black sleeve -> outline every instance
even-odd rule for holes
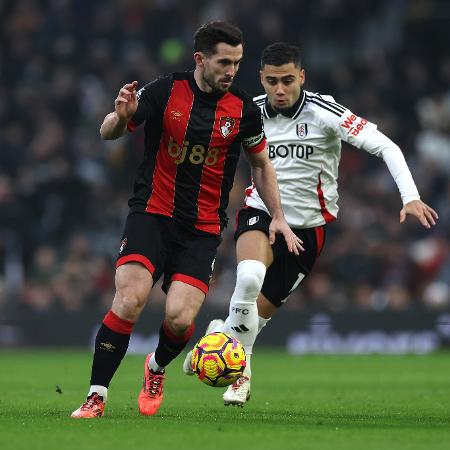
[[[241,131],[242,146],[251,152],[260,152],[265,146],[265,138],[262,114],[260,108],[251,100],[244,103]]]
[[[131,132],[138,126],[145,121],[151,121],[156,118],[162,116],[169,96],[171,86],[173,81],[172,75],[161,77],[147,84],[137,92],[138,106],[134,115],[130,120],[128,124],[128,128]]]

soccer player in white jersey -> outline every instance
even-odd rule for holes
[[[235,289],[230,302],[229,315],[225,322],[217,319],[210,323],[207,332],[222,330],[241,340],[247,355],[248,364],[242,377],[227,389],[223,396],[225,405],[243,405],[250,398],[250,360],[256,336],[267,323],[275,312],[288,298],[290,294],[309,274],[324,245],[327,224],[337,219],[338,205],[337,179],[342,140],[384,160],[399,189],[403,204],[400,214],[400,223],[404,222],[408,214],[415,216],[425,228],[430,228],[438,218],[437,213],[422,201],[400,148],[377,129],[376,125],[357,115],[334,101],[333,97],[304,90],[305,72],[301,65],[300,48],[284,43],[275,43],[265,48],[262,54],[260,78],[266,94],[254,99],[262,111],[270,158],[276,170],[283,208],[287,222],[303,243],[304,250],[298,256],[288,252],[285,244],[280,238],[271,246],[268,239],[269,213],[253,184],[246,191],[245,205],[239,212],[235,237],[237,241],[237,277]],[[187,358],[183,367],[186,374],[190,372]]]

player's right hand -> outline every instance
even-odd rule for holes
[[[127,121],[133,116],[137,109],[138,103],[136,92],[136,90],[138,83],[136,80],[131,83],[125,84],[120,90],[118,95],[115,101],[115,110],[118,117]]]
[[[276,234],[282,234],[286,242],[287,247],[289,252],[293,253],[298,256],[300,251],[304,251],[303,242],[292,230],[289,226],[284,218],[282,219],[272,218],[269,228],[269,242],[272,246],[275,242]]]

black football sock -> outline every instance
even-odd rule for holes
[[[155,353],[155,360],[158,365],[164,367],[166,366],[181,353],[187,344],[194,331],[194,324],[192,324],[184,334],[180,336],[175,335],[168,325],[166,321],[164,321],[159,332],[159,341]]]
[[[95,349],[92,367],[90,385],[98,385],[108,387],[115,373],[127,351],[131,333],[134,323],[120,318],[110,310],[105,317],[96,337],[95,344]]]

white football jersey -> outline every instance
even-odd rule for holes
[[[383,158],[396,182],[404,203],[420,198],[416,187],[401,151],[398,146],[378,130],[376,125],[354,114],[350,110],[334,101],[333,97],[302,90],[300,97],[294,106],[283,114],[278,113],[271,108],[266,95],[253,98],[262,111],[267,142],[267,151],[276,171],[283,210],[288,224],[294,228],[307,228],[319,226],[336,219],[338,212],[338,169],[341,153],[341,140],[345,141],[372,154]],[[253,184],[246,191],[245,205],[269,212]]]

